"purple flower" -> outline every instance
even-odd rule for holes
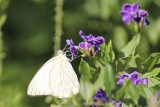
[[[84,39],[85,42],[90,43],[90,44],[96,46],[94,47],[100,46],[103,42],[104,44],[105,39],[102,37],[101,36],[95,37],[91,34],[90,33],[87,37],[82,31],[82,29],[79,33],[79,35],[80,35],[82,39]]]
[[[144,78],[140,78],[138,75],[138,72],[136,71],[132,73],[129,75],[129,77],[132,81],[135,86],[136,84],[136,86],[140,83],[147,85],[148,85],[148,78],[142,79]]]
[[[89,56],[95,56],[96,54],[100,49],[99,47],[95,47],[92,45],[90,44],[92,43],[85,42],[81,42],[80,44],[79,42],[79,47],[82,52],[83,53],[87,54]]]
[[[96,93],[94,98],[94,102],[96,102],[100,100],[101,101],[104,103],[110,102],[109,101],[108,95],[104,92],[102,88],[100,88]]]
[[[148,26],[150,23],[146,17],[148,16],[148,12],[145,10],[139,10],[138,13],[138,17],[134,18],[134,21],[141,24],[143,22],[145,26]]]
[[[120,14],[124,15],[123,16],[122,18],[125,24],[129,25],[130,24],[130,20],[137,17],[137,13],[140,7],[141,6],[137,3],[131,4],[125,3],[127,4],[124,4],[121,11],[120,10]]]
[[[138,72],[136,71],[132,73],[129,75],[129,77],[132,81],[134,85],[139,85],[137,84],[141,81],[140,80],[138,76]]]
[[[118,78],[119,78],[119,82],[118,80],[117,84],[123,85],[123,84],[125,80],[125,78],[129,78],[136,87],[139,83],[141,83],[147,85],[148,85],[148,78],[141,78],[139,77],[139,73],[136,71],[130,74],[124,73],[126,74],[120,74]]]
[[[147,18],[146,17],[148,16],[148,12],[145,10],[138,10],[140,9],[140,5],[137,3],[131,4],[125,3],[127,4],[124,4],[121,11],[120,10],[120,14],[122,14],[122,20],[123,20],[125,24],[130,25],[130,20],[132,20],[138,24],[142,25],[140,24],[143,22],[145,26],[148,26],[150,24]]]
[[[116,100],[115,98],[112,98],[111,104],[113,104],[117,101]]]
[[[116,107],[122,107],[122,102],[121,101],[117,101],[116,103]]]
[[[118,78],[119,78],[119,82],[118,80],[117,84],[123,85],[123,84],[125,80],[125,79],[129,77],[129,74],[127,73],[123,73],[125,74],[120,74]]]
[[[103,43],[104,43],[105,39],[103,37],[99,36],[100,37],[95,37],[91,34],[90,33],[87,37],[81,30],[79,33],[79,35],[80,35],[83,40],[84,38],[84,42],[79,43],[79,46],[82,52],[83,53],[87,54],[89,56],[95,56],[96,54],[100,49],[100,45]]]
[[[145,79],[141,78],[140,81],[142,84],[148,85],[148,78],[143,78]]]
[[[122,107],[122,102],[120,101],[116,101],[116,99],[114,98],[112,98],[111,104],[115,104],[116,106],[117,107]]]
[[[72,61],[77,55],[78,57],[78,46],[75,46],[72,40],[66,40],[67,44],[67,45],[71,46],[69,47],[71,54],[72,52],[72,59],[71,57]]]

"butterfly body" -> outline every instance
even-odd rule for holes
[[[34,96],[41,95],[52,95],[59,98],[67,98],[72,96],[73,95],[78,93],[80,88],[77,76],[73,69],[73,68],[69,61],[70,59],[67,58],[65,54],[61,51],[59,51],[57,56],[52,58],[45,63],[39,70],[30,83],[27,91],[28,95]]]

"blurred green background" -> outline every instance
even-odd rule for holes
[[[55,35],[55,23],[54,19],[56,14],[54,9],[56,5],[54,0],[0,0],[0,25],[1,31],[0,35],[3,35],[0,45],[1,45],[3,40],[3,51],[5,54],[3,61],[3,70],[0,76],[0,107],[49,107],[50,104],[45,103],[45,97],[29,97],[26,92],[29,83],[37,71],[47,60],[53,56],[53,50],[54,44],[53,39]],[[160,6],[160,0],[146,0],[148,1],[140,0],[78,0],[64,0],[63,14],[63,18],[62,22],[63,30],[61,49],[66,45],[66,39],[72,38],[76,45],[83,40],[79,37],[78,33],[81,29],[86,35],[91,33],[96,36],[101,36],[105,37],[107,44],[110,39],[113,41],[114,49],[116,53],[132,38],[135,33],[134,30],[134,26],[133,22],[130,26],[126,26],[122,21],[121,15],[119,13],[123,4],[126,3],[132,3],[137,2],[141,5],[141,9],[146,9],[149,13],[148,19],[151,23],[149,27],[143,27],[142,32],[142,40],[137,50],[144,58],[148,57],[150,53],[156,52],[160,52],[160,47],[159,43],[160,39],[160,12],[159,14]],[[77,66],[79,63],[79,59],[77,59],[71,63],[78,75],[78,70]],[[1,56],[0,59],[4,56],[0,47]],[[3,24],[1,23],[5,16],[7,16]]]

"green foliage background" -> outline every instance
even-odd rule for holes
[[[0,76],[0,107],[49,107],[50,98],[40,97],[29,97],[26,93],[27,88],[30,81],[39,68],[50,58],[53,56],[53,46],[54,48],[53,38],[55,35],[55,24],[54,20],[55,14],[54,7],[55,9],[55,0],[0,0],[0,26],[1,30],[0,37],[3,31],[3,40],[0,41],[1,42],[3,41],[3,53],[1,50],[1,43],[0,49],[1,54],[0,58],[3,58],[5,52],[5,57],[3,61],[3,70]],[[124,2],[125,3],[132,3],[136,2],[140,3],[142,9],[148,10],[149,14],[148,18],[151,24],[149,27],[142,27],[142,36],[140,44],[136,50],[145,60],[152,53],[159,52],[160,50],[159,46],[160,36],[160,16],[159,12],[160,8],[160,0],[146,0],[148,1],[140,0],[75,0],[65,0],[63,10],[63,32],[61,46],[61,50],[65,45],[65,39],[71,38],[74,40],[75,44],[80,43],[81,39],[78,34],[79,30],[83,30],[87,34],[91,33],[96,36],[102,36],[107,40],[104,42],[108,43],[111,39],[113,43],[113,48],[115,52],[116,56],[119,51],[130,41],[134,34],[134,30],[133,22],[131,26],[126,26],[122,21],[121,15],[119,13]],[[79,75],[78,68],[79,63],[81,59],[76,59],[72,64],[78,76]],[[6,20],[3,18],[6,17]]]

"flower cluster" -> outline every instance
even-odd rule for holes
[[[108,96],[102,88],[101,88],[95,93],[94,100],[95,104],[90,106],[91,107],[103,107],[103,105],[109,103],[109,99]],[[117,107],[122,107],[122,102],[120,101],[116,101],[114,97],[111,102],[111,104],[117,105],[115,106]]]
[[[108,95],[104,92],[106,91],[101,90],[103,89],[101,87],[96,93],[94,98],[94,102],[98,102],[96,101],[100,100],[104,103],[107,103],[109,100]]]
[[[131,19],[135,22],[141,25],[142,21],[146,27],[147,26],[150,24],[146,17],[148,16],[148,12],[146,10],[142,10],[140,9],[140,5],[137,3],[131,4],[125,3],[127,4],[124,4],[121,11],[120,10],[120,14],[124,15],[123,16],[122,18],[125,24],[130,25],[130,21]]]
[[[140,78],[137,71],[134,72],[130,74],[126,73],[122,74],[120,74],[118,78],[119,78],[119,82],[118,80],[117,84],[123,85],[124,82],[126,78],[129,78],[132,82],[133,84],[137,86],[140,82],[141,83],[147,85],[148,85],[148,78]]]
[[[79,34],[84,41],[82,42],[80,42],[78,46],[74,45],[73,41],[71,40],[66,40],[67,44],[67,45],[71,46],[69,47],[71,54],[72,52],[72,59],[71,57],[72,61],[77,55],[78,57],[78,51],[79,51],[86,55],[94,57],[100,49],[100,46],[103,42],[104,44],[105,39],[101,36],[96,37],[91,34],[87,35],[87,36],[81,31],[80,30]]]

